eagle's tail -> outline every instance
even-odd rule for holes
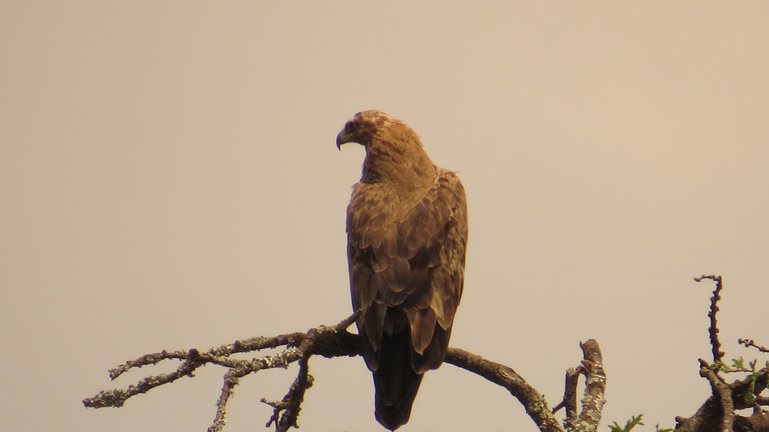
[[[383,335],[380,348],[380,358],[377,370],[373,374],[375,389],[375,415],[378,422],[391,431],[408,422],[414,400],[421,382],[423,375],[415,372],[411,364],[411,343],[408,328],[405,328],[391,336]]]

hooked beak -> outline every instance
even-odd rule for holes
[[[343,130],[339,132],[336,138],[336,145],[339,150],[341,149],[341,145],[348,143],[353,141],[353,140],[350,133],[343,129]]]

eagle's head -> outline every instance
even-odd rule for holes
[[[368,110],[356,113],[345,125],[336,137],[336,144],[339,149],[342,144],[354,142],[362,145],[366,151],[366,157],[363,167],[363,175],[361,181],[365,183],[383,182],[398,183],[409,182],[413,184],[419,184],[432,180],[436,173],[434,166],[423,149],[417,133],[402,121],[377,110]]]
[[[383,133],[397,129],[406,129],[411,130],[403,122],[377,110],[369,110],[356,113],[345,125],[336,137],[336,144],[339,149],[342,144],[353,142],[363,145],[365,147],[369,147],[378,136],[380,139]]]

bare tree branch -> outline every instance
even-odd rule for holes
[[[601,418],[602,409],[605,403],[604,397],[606,382],[606,376],[603,368],[602,357],[597,341],[591,339],[579,345],[582,350],[584,359],[582,363],[583,368],[586,379],[586,386],[582,400],[582,411],[579,417],[579,424],[576,430],[589,432],[596,430]]]
[[[227,368],[209,432],[221,432],[227,421],[227,406],[241,378],[264,369],[285,368],[291,363],[298,362],[300,371],[282,401],[261,401],[273,407],[273,413],[267,423],[268,427],[274,425],[276,431],[281,432],[298,427],[297,422],[306,390],[312,385],[313,379],[309,372],[309,359],[313,354],[326,357],[353,356],[362,354],[358,336],[345,331],[357,318],[357,312],[334,326],[322,326],[303,332],[291,333],[268,338],[260,337],[237,341],[202,352],[195,349],[184,351],[163,351],[142,356],[110,370],[110,378],[114,379],[130,369],[157,364],[165,360],[177,360],[182,362],[176,370],[168,374],[146,377],[128,388],[103,391],[83,401],[85,407],[121,407],[129,398],[185,376],[191,376],[194,370],[209,363]],[[522,403],[526,411],[542,432],[563,432],[564,430],[548,407],[548,402],[513,369],[457,348],[448,348],[445,362],[467,370],[505,388]],[[582,411],[578,422],[565,423],[567,431],[594,431],[600,421],[605,379],[600,352],[597,342],[589,340],[581,345],[584,359],[567,385],[573,388],[573,396],[567,411],[576,413],[576,381],[581,373],[586,377],[586,388],[582,400]],[[278,353],[244,360],[231,358],[232,354],[252,352],[284,346]]]
[[[522,403],[527,413],[543,432],[551,432],[562,431],[558,421],[550,411],[547,402],[542,395],[531,386],[512,368],[485,359],[475,354],[456,348],[449,348],[446,355],[445,362],[452,364],[481,376],[492,382],[505,388]]]
[[[750,348],[750,347],[754,348],[763,353],[769,353],[769,348],[760,345],[756,345],[753,339],[738,339],[738,343],[746,347]]]
[[[565,412],[564,425],[566,429],[572,429],[575,427],[577,419],[577,389],[579,376],[584,373],[583,366],[580,365],[576,367],[567,369],[565,376],[564,394],[563,399],[560,403],[553,408],[552,412],[555,413],[562,408],[565,408]]]
[[[110,378],[114,379],[130,369],[159,363],[164,360],[181,360],[180,366],[171,373],[146,377],[134,385],[129,385],[127,389],[117,389],[102,391],[93,397],[83,400],[84,406],[93,408],[112,407],[120,407],[131,397],[148,391],[161,385],[170,383],[184,376],[192,376],[192,372],[199,367],[209,363],[229,368],[224,376],[222,389],[217,404],[214,420],[208,430],[212,432],[220,432],[226,423],[226,410],[227,404],[241,378],[264,369],[285,368],[291,363],[300,361],[299,375],[280,406],[273,404],[276,430],[285,430],[295,426],[304,392],[311,384],[311,378],[308,373],[307,361],[311,355],[316,353],[329,357],[359,355],[360,348],[357,336],[344,331],[359,316],[356,312],[333,327],[320,326],[305,333],[297,332],[268,338],[260,337],[252,338],[220,346],[204,352],[193,349],[186,351],[165,351],[145,355],[110,370]],[[248,360],[231,359],[232,354],[264,350],[284,346],[284,350],[274,355],[266,355]]]
[[[299,360],[299,372],[297,377],[282,401],[278,402],[271,402],[262,398],[260,401],[275,408],[273,414],[265,426],[269,427],[273,422],[276,426],[276,432],[284,432],[291,428],[297,428],[299,427],[297,422],[305,392],[313,384],[313,377],[309,374],[308,357],[305,357]]]
[[[271,337],[257,337],[238,341],[204,351],[195,349],[152,353],[127,362],[109,371],[110,378],[114,380],[129,370],[157,364],[165,360],[179,360],[178,368],[170,373],[148,376],[124,389],[105,390],[83,401],[86,407],[120,407],[130,398],[186,376],[192,377],[196,369],[209,363],[226,368],[213,422],[207,431],[221,432],[226,424],[228,403],[241,378],[264,369],[285,368],[296,362],[299,366],[298,375],[281,401],[261,401],[273,407],[273,413],[266,425],[282,432],[298,427],[298,419],[306,391],[313,385],[313,378],[309,372],[309,359],[313,354],[329,358],[361,355],[359,336],[345,331],[358,317],[357,313],[330,327],[322,326],[303,332],[290,333]],[[595,432],[601,420],[606,381],[601,352],[597,342],[591,339],[579,344],[584,356],[579,366],[566,370],[563,399],[551,411],[543,396],[511,368],[457,348],[448,348],[445,362],[469,371],[507,389],[521,404],[540,430],[544,432]],[[769,432],[769,413],[761,408],[769,405],[769,397],[762,394],[769,386],[769,365],[758,369],[756,360],[745,363],[741,358],[732,360],[732,365],[724,363],[716,316],[723,286],[722,276],[704,275],[694,279],[699,282],[705,279],[714,281],[716,285],[710,300],[708,333],[713,359],[712,365],[699,358],[700,375],[709,381],[712,394],[691,417],[676,417],[676,432]],[[236,359],[231,355],[280,348],[279,352],[249,359]],[[738,343],[763,353],[769,352],[767,348],[747,339],[740,339]],[[577,389],[580,375],[585,377],[585,389],[578,402]],[[722,374],[744,373],[743,378],[729,383]],[[554,414],[562,408],[565,413],[562,427]],[[739,410],[753,409],[751,415],[739,415]]]
[[[722,279],[720,275],[703,275],[694,279],[697,283],[705,279],[713,280],[716,284],[711,300],[711,304],[708,316],[710,318],[709,335],[712,349],[713,361],[715,363],[721,362],[724,354],[725,354],[721,349],[721,344],[718,338],[718,334],[719,332],[716,315],[719,309],[717,304],[720,299],[720,293],[723,288]]]

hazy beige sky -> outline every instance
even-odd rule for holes
[[[191,379],[137,398],[118,410],[85,410],[79,401],[105,387],[128,386],[153,368],[108,383],[107,369],[146,352],[189,347],[205,348],[245,337],[298,330],[341,319],[349,313],[344,230],[344,211],[364,153],[360,147],[335,148],[334,136],[353,112],[376,107],[403,119],[419,132],[435,163],[460,172],[468,194],[471,230],[465,291],[451,343],[513,367],[556,404],[562,395],[563,371],[579,362],[578,341],[596,337],[603,349],[609,381],[604,425],[644,412],[647,424],[671,427],[675,415],[690,415],[709,393],[695,359],[708,355],[706,311],[711,285],[691,282],[702,273],[722,273],[726,284],[721,315],[722,339],[729,356],[755,356],[735,346],[737,337],[751,337],[768,344],[769,223],[769,2],[446,2],[80,2],[4,0],[0,5],[0,280],[4,300],[0,305],[0,431],[203,431],[212,421],[223,372],[210,366]],[[449,365],[427,375],[405,431],[535,431],[534,425],[506,391]],[[311,361],[315,381],[299,421],[305,431],[380,431],[373,415],[373,385],[361,358]],[[229,432],[260,430],[270,415],[258,398],[280,399],[295,375],[293,370],[264,373],[244,380],[231,404]]]

